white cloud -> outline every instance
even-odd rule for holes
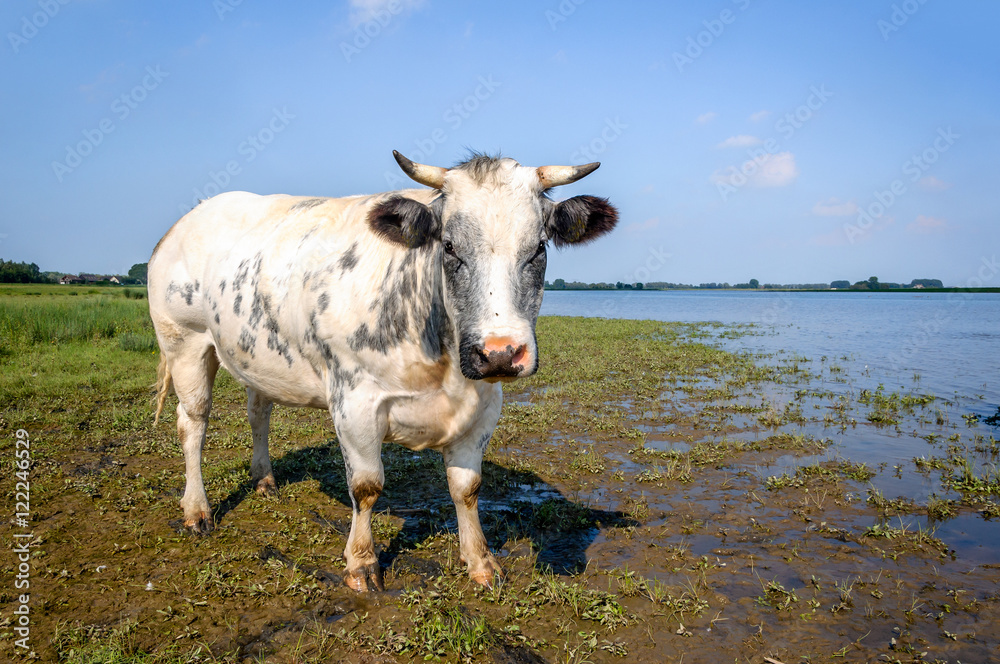
[[[921,234],[925,234],[947,230],[949,227],[947,222],[944,218],[933,217],[925,215],[918,215],[915,221],[910,224],[906,227],[907,231]]]
[[[714,112],[706,112],[696,118],[696,123],[704,125],[710,122],[718,116],[718,114]]]
[[[851,216],[857,214],[859,207],[854,201],[841,202],[836,197],[823,201],[817,202],[812,209],[813,214],[820,216]]]
[[[733,148],[745,148],[760,145],[763,141],[755,136],[745,135],[736,135],[728,138],[716,146],[718,149]]]
[[[737,188],[747,185],[761,188],[780,187],[789,185],[798,177],[799,173],[794,155],[788,151],[774,154],[769,153],[760,158],[746,161],[739,168],[731,166],[727,168],[716,172],[709,178],[713,184],[724,184]]]
[[[766,119],[771,115],[771,111],[766,110],[762,110],[749,115],[749,121],[757,123]]]
[[[927,191],[940,192],[951,188],[952,184],[943,181],[932,175],[923,177],[918,181],[921,188]]]
[[[782,187],[790,184],[798,177],[799,173],[794,155],[789,152],[782,152],[773,155],[769,155],[763,159],[759,172],[753,179],[756,186],[765,187]]]
[[[351,9],[350,20],[352,27],[357,27],[369,21],[382,18],[381,24],[385,22],[385,17],[391,17],[410,10],[417,9],[423,4],[423,0],[350,0]]]

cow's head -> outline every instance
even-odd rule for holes
[[[442,192],[429,206],[405,197],[393,197],[377,205],[369,215],[369,224],[383,237],[415,249],[434,242],[441,253],[446,307],[455,325],[463,374],[470,379],[499,380],[530,376],[538,369],[535,325],[542,299],[548,242],[558,246],[588,242],[610,231],[617,222],[617,211],[606,199],[581,195],[556,203],[547,197],[549,189],[581,179],[600,165],[524,167],[512,159],[476,155],[451,169],[417,164],[395,151],[397,161],[410,178]]]

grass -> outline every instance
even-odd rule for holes
[[[755,598],[758,604],[771,607],[778,611],[791,611],[800,601],[798,596],[795,591],[786,589],[785,586],[776,579],[767,582],[761,581],[762,594]]]
[[[936,552],[943,556],[947,555],[948,548],[943,541],[935,537],[933,528],[929,529],[925,528],[918,523],[913,527],[904,522],[903,518],[898,518],[898,525],[893,525],[889,520],[881,520],[870,526],[864,532],[864,537],[874,540],[887,540],[897,545],[898,550],[905,551],[921,550],[925,549]]]
[[[575,618],[597,622],[611,630],[624,626],[635,620],[635,616],[630,616],[623,607],[611,593],[586,588],[574,583],[568,583],[550,573],[538,575],[528,587],[529,594],[544,604],[552,604],[569,608]]]
[[[403,603],[411,609],[410,621],[415,628],[405,640],[395,639],[401,647],[397,651],[404,654],[411,652],[424,659],[436,659],[453,655],[464,661],[469,661],[478,654],[488,652],[498,639],[492,628],[482,616],[477,616],[460,606],[449,606],[446,595],[439,593],[425,593],[411,591],[403,594]]]
[[[67,664],[188,664],[196,662],[214,662],[219,661],[207,647],[199,646],[189,650],[178,644],[168,644],[154,652],[147,652],[135,644],[138,625],[134,620],[127,620],[114,627],[87,626],[64,623],[59,625],[51,640],[60,662]]]
[[[130,289],[118,290],[105,289],[104,293],[79,296],[79,291],[62,292],[59,286],[38,286],[47,290],[41,297],[31,298],[15,295],[0,295],[0,335],[5,353],[12,353],[19,349],[36,344],[56,344],[75,341],[113,338],[122,334],[152,336],[152,323],[148,316],[148,305],[144,298],[132,299]]]
[[[0,393],[0,402],[15,408],[37,397],[57,401],[81,389],[119,393],[122,386],[130,399],[154,381],[148,367],[155,367],[157,349],[146,300],[127,297],[124,290],[111,288],[83,288],[53,285],[32,285],[30,289],[7,286],[0,290]]]
[[[844,460],[836,462],[832,461],[799,466],[791,476],[786,472],[780,475],[768,476],[765,480],[765,488],[772,491],[788,488],[800,488],[822,484],[839,484],[842,478],[863,482],[870,480],[875,476],[875,472],[865,463],[854,463]]]
[[[861,391],[858,402],[872,407],[866,418],[877,426],[897,425],[901,414],[912,414],[916,408],[929,406],[936,398],[931,395],[907,394],[903,395],[898,392],[894,392],[887,394],[883,385],[879,384],[874,392],[866,389]]]
[[[696,583],[691,583],[685,588],[671,587],[659,580],[645,578],[626,567],[610,570],[608,574],[615,579],[618,591],[624,597],[643,597],[655,605],[657,609],[670,619],[686,620],[690,617],[698,617],[709,609],[709,604],[702,596]]]

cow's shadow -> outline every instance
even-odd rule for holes
[[[587,565],[586,550],[603,528],[636,526],[639,522],[622,512],[598,509],[570,499],[530,471],[510,468],[484,460],[482,489],[480,495],[480,518],[491,549],[495,550],[528,537],[536,554],[536,566],[549,567],[556,573],[569,574],[581,571]],[[388,569],[402,552],[441,533],[457,532],[456,514],[448,489],[444,465],[440,453],[432,451],[414,452],[397,445],[386,444],[382,452],[386,478],[384,490],[373,511],[404,519],[402,527],[389,539],[375,529],[376,546],[380,549],[380,564]],[[339,445],[333,441],[327,444],[296,449],[272,460],[275,477],[279,487],[308,480],[317,480],[323,493],[346,507],[351,507]],[[231,492],[214,510],[216,524],[223,522],[227,514],[253,493],[253,487],[247,482]],[[319,527],[334,530],[346,536],[350,528],[350,512],[331,520],[314,511],[313,517]]]

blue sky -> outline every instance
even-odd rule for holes
[[[337,196],[403,187],[391,150],[434,164],[452,165],[470,149],[502,152],[528,165],[602,161],[601,170],[558,193],[606,195],[620,208],[622,222],[613,234],[587,247],[551,253],[548,277],[590,281],[760,282],[795,283],[878,277],[884,282],[937,277],[952,285],[999,285],[995,256],[1000,244],[1000,47],[995,34],[1000,8],[996,2],[921,0],[832,3],[732,0],[693,3],[580,1],[469,3],[417,0],[280,3],[230,0],[139,3],[116,0],[7,0],[0,9],[0,88],[5,92],[0,111],[0,258],[37,262],[43,270],[121,272],[147,259],[158,239],[196,198],[222,190]]]

